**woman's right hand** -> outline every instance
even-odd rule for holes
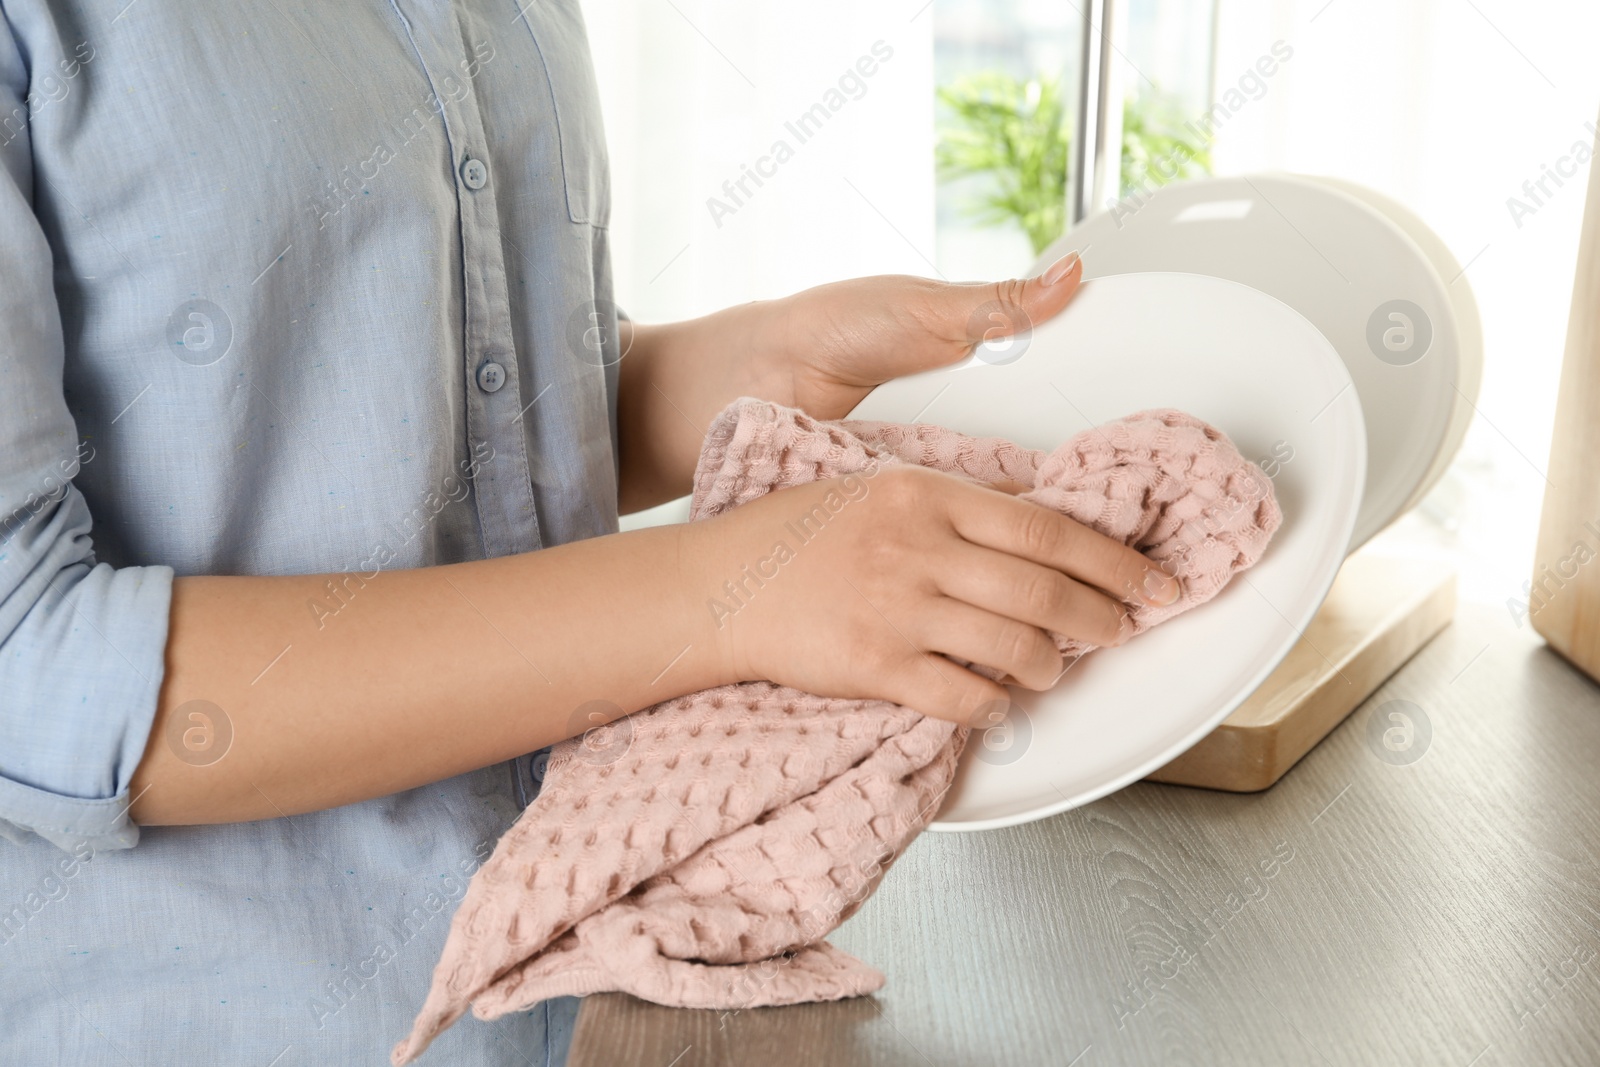
[[[729,681],[766,679],[826,696],[887,699],[932,715],[974,725],[992,723],[1005,689],[945,656],[997,669],[1036,689],[1052,684],[1063,665],[1046,629],[1105,646],[1124,639],[1124,607],[1116,591],[1178,592],[1145,557],[1053,512],[1003,492],[921,468],[898,464],[773,493],[712,519],[581,540],[529,553],[376,574],[184,577],[175,581],[166,667],[155,728],[130,786],[139,823],[230,822],[296,814],[382,796],[506,760],[665,700]],[[224,716],[233,737],[223,762],[195,763],[170,739],[189,727],[195,700]],[[306,610],[335,588],[346,590],[344,605],[330,622]]]
[[[705,617],[713,622],[726,678],[765,679],[820,695],[885,699],[970,726],[991,718],[995,702],[1008,699],[1003,686],[955,663],[948,656],[999,670],[1027,688],[1046,689],[1060,677],[1064,660],[1046,630],[1102,646],[1118,645],[1130,636],[1126,599],[1164,607],[1179,597],[1179,584],[1140,553],[1055,512],[990,487],[915,466],[898,464],[774,492],[724,514],[683,528],[687,589],[703,591]]]

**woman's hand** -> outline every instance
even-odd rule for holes
[[[1046,630],[1105,646],[1118,645],[1130,635],[1122,591],[1156,605],[1171,604],[1179,594],[1178,584],[1136,551],[1039,505],[935,471],[899,464],[778,491],[711,520],[682,527],[686,589],[701,588],[725,680],[768,679],[809,692],[840,697],[887,699],[965,725],[985,721],[1007,694],[1002,686],[949,660],[947,656],[997,669],[1028,688],[1046,689],[1060,677],[1064,661]]]
[[[350,575],[185,577],[175,581],[166,665],[153,737],[132,779],[133,817],[142,824],[244,821],[318,810],[393,793],[521,755],[622,714],[724,682],[764,678],[825,695],[885,698],[956,722],[987,722],[1006,690],[945,656],[992,667],[1035,689],[1051,685],[1063,667],[1046,629],[1103,645],[1125,637],[1118,591],[1141,590],[1170,603],[1178,588],[1140,554],[1035,504],[937,472],[894,464],[880,470],[778,491],[712,520],[584,540],[524,554],[368,576],[350,610],[326,629],[304,606]],[[824,416],[845,414],[875,380],[959,359],[983,334],[960,336],[967,305],[1010,292],[1035,322],[1063,306],[1078,282],[1075,266],[1056,287],[1033,281],[990,287],[942,286],[913,279],[867,279],[689,322],[654,328],[654,352],[631,352],[622,363],[624,472],[637,506],[686,489],[705,427],[732,398],[759,392]],[[223,763],[195,763],[166,739],[187,727],[196,700],[224,711],[233,735]],[[239,663],[267,663],[273,673],[250,678]]]
[[[1075,252],[1050,265],[1039,277],[990,283],[954,284],[909,276],[876,276],[822,285],[773,303],[767,343],[757,347],[758,397],[799,408],[819,419],[842,419],[877,385],[897,377],[959,362],[979,343],[1006,338],[1053,317],[1067,306],[1082,281],[1082,264]]]
[[[991,283],[953,284],[909,276],[868,277],[824,285],[778,300],[752,302],[686,322],[650,325],[624,323],[618,409],[621,455],[620,505],[624,514],[686,493],[706,428],[730,401],[747,395],[802,409],[821,419],[843,418],[875,386],[889,379],[961,361],[979,342],[999,340],[1051,318],[1067,305],[1081,283],[1081,263],[1074,253],[1051,265],[1039,277]]]

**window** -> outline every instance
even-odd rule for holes
[[[1084,59],[1084,18],[1100,19],[1094,4],[1029,0],[934,0],[934,69],[938,102],[938,211],[936,235],[941,269],[952,278],[1002,277],[1024,271],[1067,224],[1068,177],[1077,140]],[[1204,113],[1211,105],[1215,5],[1193,0],[1127,0],[1111,4],[1110,94],[1120,102],[1120,169],[1125,185],[1141,177],[1152,160],[1167,158],[1175,141],[1193,145],[1197,160],[1181,169],[1180,178],[1208,173],[1210,156],[1184,124]]]

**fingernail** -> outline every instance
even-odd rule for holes
[[[1074,269],[1080,259],[1078,252],[1071,252],[1057,260],[1043,274],[1040,279],[1043,285],[1047,287],[1055,285]]]
[[[1181,594],[1181,586],[1176,579],[1157,570],[1151,569],[1145,572],[1141,597],[1150,605],[1156,607],[1166,607],[1176,603]]]

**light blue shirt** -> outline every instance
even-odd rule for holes
[[[173,575],[293,574],[417,567],[528,551],[616,530],[615,333],[607,243],[608,159],[577,0],[249,0],[0,0],[0,713],[0,878],[0,1062],[8,1064],[379,1064],[411,1025],[466,881],[528,798],[528,758],[347,808],[252,824],[139,830],[127,817],[129,780],[148,744],[184,742],[152,735]],[[424,1063],[544,1064],[550,1011],[538,1010],[487,1024],[467,1019],[442,1036]]]

